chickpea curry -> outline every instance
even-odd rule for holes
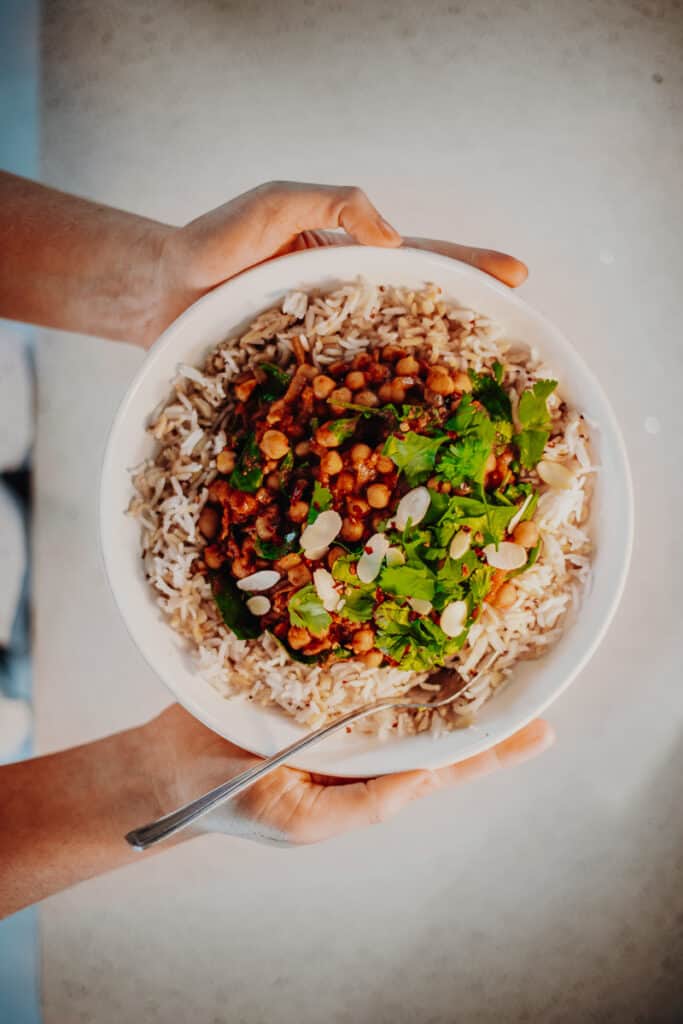
[[[538,467],[552,428],[546,401],[557,382],[541,379],[522,394],[514,414],[501,363],[489,373],[464,372],[422,358],[418,349],[387,345],[320,368],[307,361],[307,353],[294,343],[294,361],[285,367],[264,361],[235,380],[221,419],[227,446],[216,455],[215,474],[198,525],[207,542],[197,570],[209,574],[216,603],[228,628],[245,640],[269,630],[295,659],[313,663],[359,657],[368,668],[388,665],[421,672],[444,663],[461,648],[485,600],[502,614],[516,602],[515,577],[535,563],[542,544],[533,518],[538,498]]]

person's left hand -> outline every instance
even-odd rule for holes
[[[527,267],[516,258],[495,250],[476,248],[446,241],[418,238],[403,238],[383,218],[360,188],[286,182],[272,182],[253,189],[182,227],[170,230],[164,239],[155,276],[156,283],[155,310],[138,342],[148,348],[164,328],[185,309],[205,293],[248,268],[268,260],[297,250],[356,242],[369,245],[395,247],[404,244],[436,252],[479,268],[512,287],[520,285],[527,277]],[[328,230],[342,228],[344,233]]]
[[[284,767],[278,769],[229,802],[197,823],[201,831],[219,832],[282,845],[299,845],[321,841],[350,830],[385,821],[412,801],[436,790],[474,780],[500,768],[512,767],[541,753],[554,743],[554,731],[547,721],[537,719],[505,741],[479,755],[435,771],[424,770],[398,773],[360,781],[341,780]],[[206,728],[178,705],[173,705],[142,729],[147,731],[145,746],[157,760],[158,768],[153,770],[160,805],[166,814],[255,764],[260,760]]]

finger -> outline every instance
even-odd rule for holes
[[[447,241],[415,237],[404,238],[404,245],[437,253],[473,266],[487,273],[513,288],[521,285],[528,278],[528,268],[523,262],[510,255],[496,250],[476,248]]]
[[[555,736],[553,728],[546,720],[536,719],[503,742],[480,754],[441,769],[436,772],[441,786],[450,786],[475,779],[502,768],[509,768],[535,757],[554,744]]]

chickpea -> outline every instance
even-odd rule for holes
[[[315,433],[315,441],[320,445],[327,448],[334,448],[339,446],[341,442],[339,438],[331,428],[331,423],[326,423],[318,427]]]
[[[280,490],[281,484],[280,474],[277,472],[269,473],[266,479],[266,484],[269,490],[274,491]]]
[[[363,390],[356,393],[355,398],[355,403],[368,407],[374,407],[379,404],[379,400],[377,396],[373,391],[367,390]]]
[[[298,443],[295,447],[295,454],[299,457],[304,458],[310,453],[311,449],[311,441],[305,440]]]
[[[314,394],[317,399],[323,400],[327,399],[331,392],[335,390],[336,386],[336,382],[330,377],[323,374],[319,374],[313,378],[312,386]]]
[[[489,455],[484,466],[484,470],[486,474],[493,472],[496,468],[496,458],[492,451]]]
[[[380,454],[377,459],[376,466],[379,472],[384,474],[392,472],[394,468],[394,464],[391,459],[387,456]]]
[[[391,495],[390,489],[384,483],[378,483],[368,486],[366,493],[368,502],[371,508],[380,509],[386,508],[390,501]]]
[[[332,569],[336,561],[345,554],[344,549],[338,546],[333,546],[329,551],[327,555],[327,562],[330,569]]]
[[[352,648],[355,654],[364,654],[370,651],[374,646],[375,637],[374,630],[369,627],[363,627],[355,632],[352,639]]]
[[[349,470],[344,470],[339,475],[336,486],[340,494],[353,492],[355,485],[355,479],[353,474]]]
[[[472,381],[468,374],[463,372],[458,372],[453,376],[453,381],[455,392],[461,394],[469,393],[472,391],[473,387]]]
[[[221,515],[213,506],[206,505],[199,516],[198,525],[200,532],[209,540],[214,538],[218,531],[221,520]]]
[[[533,521],[524,521],[517,524],[513,532],[513,541],[528,549],[533,548],[539,540],[539,529]]]
[[[352,393],[348,387],[339,387],[331,392],[328,398],[328,403],[334,407],[340,407],[340,404],[352,402]]]
[[[301,564],[302,560],[300,555],[294,552],[290,552],[274,562],[275,568],[279,571],[286,572],[295,566]]]
[[[303,649],[311,640],[311,636],[306,628],[295,626],[291,626],[288,631],[288,640],[289,644],[293,649],[298,650]]]
[[[507,610],[515,603],[517,596],[517,591],[514,585],[509,582],[505,582],[500,588],[491,603],[497,610]]]
[[[243,578],[249,575],[253,572],[253,566],[245,559],[237,557],[233,559],[231,563],[231,570],[234,576],[238,578]]]
[[[401,403],[405,401],[406,393],[406,388],[399,380],[395,380],[390,384],[391,396],[390,401],[394,403]]]
[[[343,462],[341,457],[335,449],[326,452],[321,458],[320,463],[321,471],[328,476],[334,476],[340,473],[343,467]]]
[[[219,569],[225,560],[225,557],[215,544],[206,548],[204,552],[204,560],[208,568],[214,570]]]
[[[270,429],[265,431],[259,445],[261,450],[268,459],[278,460],[285,456],[289,449],[289,441],[285,434],[278,430]]]
[[[365,374],[360,370],[352,370],[345,376],[345,384],[352,392],[361,390],[365,387],[366,381]]]
[[[398,360],[396,364],[396,372],[402,376],[413,376],[417,374],[419,370],[419,362],[411,355],[407,355]]]
[[[224,450],[217,455],[216,464],[219,473],[228,474],[232,472],[235,466],[235,452],[228,450]]]
[[[363,519],[368,513],[370,509],[369,503],[360,497],[352,496],[347,499],[347,507],[350,515],[355,519]]]
[[[314,656],[331,647],[331,641],[324,637],[319,638],[314,638],[304,649],[304,654],[308,656]]]
[[[361,351],[352,359],[352,368],[361,370],[365,369],[371,365],[373,360],[371,354],[367,351]]]
[[[383,654],[380,650],[373,649],[364,654],[361,659],[366,668],[376,668],[380,666],[385,658]]]
[[[342,523],[341,535],[344,540],[351,542],[357,541],[361,539],[364,531],[364,527],[362,522],[345,518]]]
[[[438,364],[431,366],[427,378],[427,387],[436,394],[446,396],[453,394],[455,390],[455,385],[446,368]]]
[[[246,402],[256,387],[257,382],[255,378],[252,378],[239,382],[234,385],[234,392],[237,399],[242,402]]]
[[[256,534],[260,540],[272,540],[276,533],[272,520],[272,516],[266,514],[257,517],[255,523]]]
[[[302,500],[298,500],[291,503],[288,510],[288,516],[291,521],[297,523],[302,523],[307,517],[309,509],[308,503]]]
[[[380,387],[378,392],[378,396],[381,402],[388,403],[392,401],[392,394],[393,390],[391,382],[384,382]]]
[[[357,443],[351,448],[350,455],[352,463],[357,466],[369,459],[372,454],[372,449],[367,444],[361,443]]]
[[[294,566],[287,571],[287,579],[294,587],[299,588],[306,585],[311,582],[312,576],[311,572],[305,564],[301,563],[301,564]]]
[[[399,359],[405,354],[405,350],[399,346],[389,344],[384,346],[381,351],[382,359],[386,362],[394,362]]]

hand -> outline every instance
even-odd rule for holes
[[[163,329],[185,309],[205,293],[248,268],[268,260],[297,250],[358,242],[369,245],[396,247],[404,244],[436,252],[473,265],[512,287],[520,285],[527,277],[527,267],[514,257],[492,250],[469,247],[450,242],[419,238],[403,238],[383,218],[360,189],[288,182],[273,182],[258,187],[193,221],[184,227],[170,230],[163,241],[156,280],[158,314],[138,338],[144,347],[149,347]],[[330,228],[343,228],[344,234],[329,232]]]
[[[411,771],[360,781],[339,780],[289,768],[278,769],[233,800],[205,817],[198,825],[201,831],[217,831],[281,845],[296,845],[317,842],[356,828],[385,821],[413,800],[436,790],[472,780],[503,767],[511,767],[539,754],[554,742],[553,728],[544,720],[535,720],[506,741],[484,753],[436,771]],[[156,752],[158,768],[154,773],[160,787],[158,800],[167,813],[257,763],[259,759],[220,737],[193,718],[178,705],[173,705],[147,726],[146,747]]]

